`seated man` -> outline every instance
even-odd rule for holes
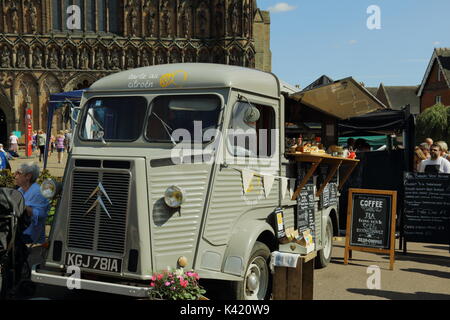
[[[31,222],[28,228],[24,231],[23,238],[25,244],[41,244],[45,242],[45,224],[48,213],[50,207],[49,202],[40,192],[40,186],[36,182],[39,176],[39,168],[37,164],[33,163],[25,163],[20,165],[19,169],[15,173],[15,182],[23,196],[25,201],[26,213],[30,218]]]

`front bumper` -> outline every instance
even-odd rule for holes
[[[148,297],[148,293],[151,288],[149,287],[140,287],[106,282],[96,281],[84,279],[79,279],[80,289],[121,295],[142,298]],[[58,275],[54,274],[46,273],[40,270],[40,265],[34,265],[32,269],[31,278],[32,282],[51,285],[60,286],[68,288],[68,281],[72,282],[74,279],[66,276]]]

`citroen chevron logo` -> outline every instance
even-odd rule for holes
[[[97,194],[97,198],[89,209],[84,215],[85,216],[88,214],[99,204],[106,213],[110,219],[112,219],[101,197],[102,193],[106,198],[112,206],[112,202],[100,181],[98,185],[93,191],[85,202],[85,204],[96,194]]]

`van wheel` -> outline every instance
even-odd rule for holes
[[[244,277],[244,281],[234,283],[233,287],[234,295],[237,300],[264,300],[269,298],[271,293],[271,275],[269,267],[270,249],[263,243],[257,241],[253,247]]]
[[[316,261],[316,267],[320,269],[320,268],[324,268],[330,263],[332,255],[333,243],[333,226],[332,221],[330,216],[328,216],[327,219],[326,223],[325,236],[323,240],[323,247],[317,254]]]

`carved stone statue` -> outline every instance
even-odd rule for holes
[[[65,67],[68,69],[73,69],[74,67],[74,61],[73,57],[74,55],[72,49],[68,48],[65,53]]]
[[[157,54],[156,60],[157,64],[165,64],[166,62],[166,56],[165,52],[164,52],[161,50],[159,50]]]
[[[190,9],[184,2],[180,10],[180,20],[179,18],[180,24],[180,37],[183,37],[188,38],[190,34],[191,22]]]
[[[142,66],[150,66],[151,64],[150,59],[150,55],[148,51],[149,50],[144,50],[142,57],[142,63],[141,61]]]
[[[250,3],[246,2],[244,8],[244,25],[243,30],[244,28],[244,34],[246,37],[250,36],[251,31],[251,27],[252,15],[251,10]]]
[[[190,50],[188,50],[185,54],[184,58],[184,62],[195,62],[195,54]]]
[[[135,56],[133,52],[134,51],[128,51],[127,56],[127,68],[134,68],[135,66]]]
[[[147,16],[147,33],[149,37],[153,37],[154,35],[154,22],[155,14],[152,10],[151,7],[148,11]]]
[[[180,54],[178,50],[172,50],[171,55],[171,63],[180,63],[181,61],[181,59]]]
[[[104,62],[104,55],[103,50],[99,49],[96,54],[95,65],[96,69],[101,70],[105,69],[104,68],[105,63]]]
[[[9,48],[5,46],[3,48],[1,59],[1,67],[3,68],[7,68],[11,67],[10,52]]]
[[[15,0],[13,0],[11,3],[11,8],[10,6],[9,14],[11,18],[11,32],[14,33],[18,33],[19,31],[19,22],[18,9]]]
[[[31,1],[29,4],[28,13],[28,17],[30,29],[32,33],[36,34],[37,32],[38,14],[36,6]]]
[[[26,53],[23,47],[20,47],[17,54],[17,67],[20,68],[25,68],[26,66]]]
[[[237,36],[239,31],[239,11],[238,2],[236,1],[233,6],[231,13],[231,17],[230,20],[232,31],[232,35]]]
[[[89,65],[89,56],[88,52],[86,48],[83,48],[80,56],[80,60],[79,65],[82,70],[88,69]]]
[[[33,61],[32,66],[35,68],[41,68],[42,66],[42,52],[40,48],[38,47],[36,47],[33,52],[33,57],[32,55]]]
[[[171,12],[169,6],[169,1],[165,0],[161,7],[162,7],[161,22],[161,36],[170,36],[172,30],[171,29]]]
[[[112,51],[111,62],[111,67],[113,70],[117,70],[120,69],[120,57],[119,53],[117,49],[114,49],[113,53]]]
[[[130,35],[135,36],[138,34],[138,13],[136,9],[135,8],[131,10],[130,15],[130,24],[131,26]]]
[[[51,49],[49,57],[49,68],[52,69],[57,69],[58,67],[58,54],[55,48],[54,48],[52,49]]]

